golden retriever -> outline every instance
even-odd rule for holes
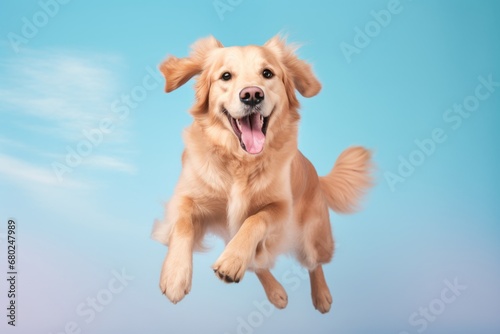
[[[334,249],[328,207],[338,212],[349,212],[353,210],[361,196],[370,185],[370,152],[362,147],[350,147],[340,155],[332,171],[324,177],[318,177],[315,168],[298,149],[299,104],[295,90],[305,97],[312,97],[319,93],[321,86],[307,63],[297,58],[294,47],[287,45],[285,39],[277,35],[262,46],[225,47],[212,36],[195,42],[187,58],[169,57],[159,66],[166,79],[166,92],[173,91],[197,75],[195,87],[196,100],[190,111],[194,121],[184,132],[185,149],[182,156],[182,171],[173,196],[167,205],[164,220],[155,224],[153,237],[169,246],[161,272],[160,290],[175,304],[190,292],[192,277],[192,255],[194,250],[203,248],[202,241],[206,233],[213,233],[225,239],[226,247],[213,266],[214,273],[225,282],[239,282],[247,270],[254,271],[262,284],[269,301],[280,309],[287,305],[287,293],[270,271],[278,255],[285,253],[292,254],[309,271],[313,304],[322,313],[328,312],[333,301],[321,265],[330,262]]]

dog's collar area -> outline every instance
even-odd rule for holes
[[[227,109],[223,108],[222,111],[227,117],[230,124],[234,132],[240,143],[240,145],[247,153],[254,154],[260,153],[263,149],[270,116],[265,117],[257,111],[255,111],[244,117],[237,119],[231,116]]]

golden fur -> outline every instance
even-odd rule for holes
[[[161,271],[160,288],[172,302],[177,303],[191,290],[192,252],[201,248],[205,233],[216,233],[227,242],[225,249],[213,266],[216,275],[225,282],[239,282],[248,269],[256,273],[270,301],[279,309],[287,305],[287,293],[270,272],[278,255],[284,253],[293,254],[310,273],[313,304],[322,313],[329,311],[332,300],[321,265],[329,262],[333,256],[334,244],[329,219],[328,207],[340,212],[352,211],[363,193],[369,186],[370,152],[361,147],[349,148],[341,154],[331,172],[326,177],[318,177],[314,167],[297,149],[297,136],[299,117],[296,90],[305,97],[312,97],[319,93],[321,86],[307,63],[297,58],[294,50],[277,35],[262,46],[224,47],[213,36],[200,40],[193,45],[191,55],[185,58],[169,57],[159,66],[166,79],[166,91],[171,92],[196,75],[196,101],[190,111],[194,119],[190,127],[184,133],[185,150],[182,157],[182,172],[173,196],[167,206],[164,219],[155,225],[152,237],[170,246]],[[229,119],[243,117],[244,109],[238,93],[247,86],[260,87],[266,96],[259,109],[262,117],[269,117],[263,150],[257,155],[246,152],[232,128]],[[228,82],[221,79],[222,72],[230,72],[233,76]],[[269,79],[262,76],[263,69],[268,69],[275,75]]]

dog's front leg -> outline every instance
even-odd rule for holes
[[[193,203],[191,199],[186,198],[178,202],[175,209],[176,213],[173,218],[175,221],[169,240],[169,248],[162,268],[160,280],[160,289],[174,304],[183,299],[186,294],[188,294],[191,288],[192,276],[192,260],[195,232],[195,228],[193,224]]]
[[[254,256],[258,245],[266,236],[270,226],[283,222],[289,210],[286,202],[277,202],[266,205],[258,212],[245,220],[236,234],[233,238],[227,245],[224,251],[212,267],[217,276],[222,280],[229,283],[235,282],[238,283],[243,277],[250,261]]]

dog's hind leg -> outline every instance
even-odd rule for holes
[[[326,313],[330,310],[332,302],[332,298],[324,276],[323,270],[321,265],[318,265],[317,267],[309,272],[311,287],[311,293],[313,304],[316,309],[322,313]]]
[[[329,215],[326,204],[320,200],[311,202],[315,204],[310,206],[304,216],[306,221],[303,233],[302,243],[302,247],[299,253],[298,259],[304,267],[308,268],[310,278],[312,302],[315,308],[322,313],[329,312],[332,302],[332,298],[323,273],[322,265],[328,263],[332,258],[334,251],[334,242],[330,224]]]
[[[275,306],[280,309],[286,308],[288,301],[288,297],[286,292],[282,285],[278,282],[269,270],[260,270],[255,272],[261,283],[270,302]]]

